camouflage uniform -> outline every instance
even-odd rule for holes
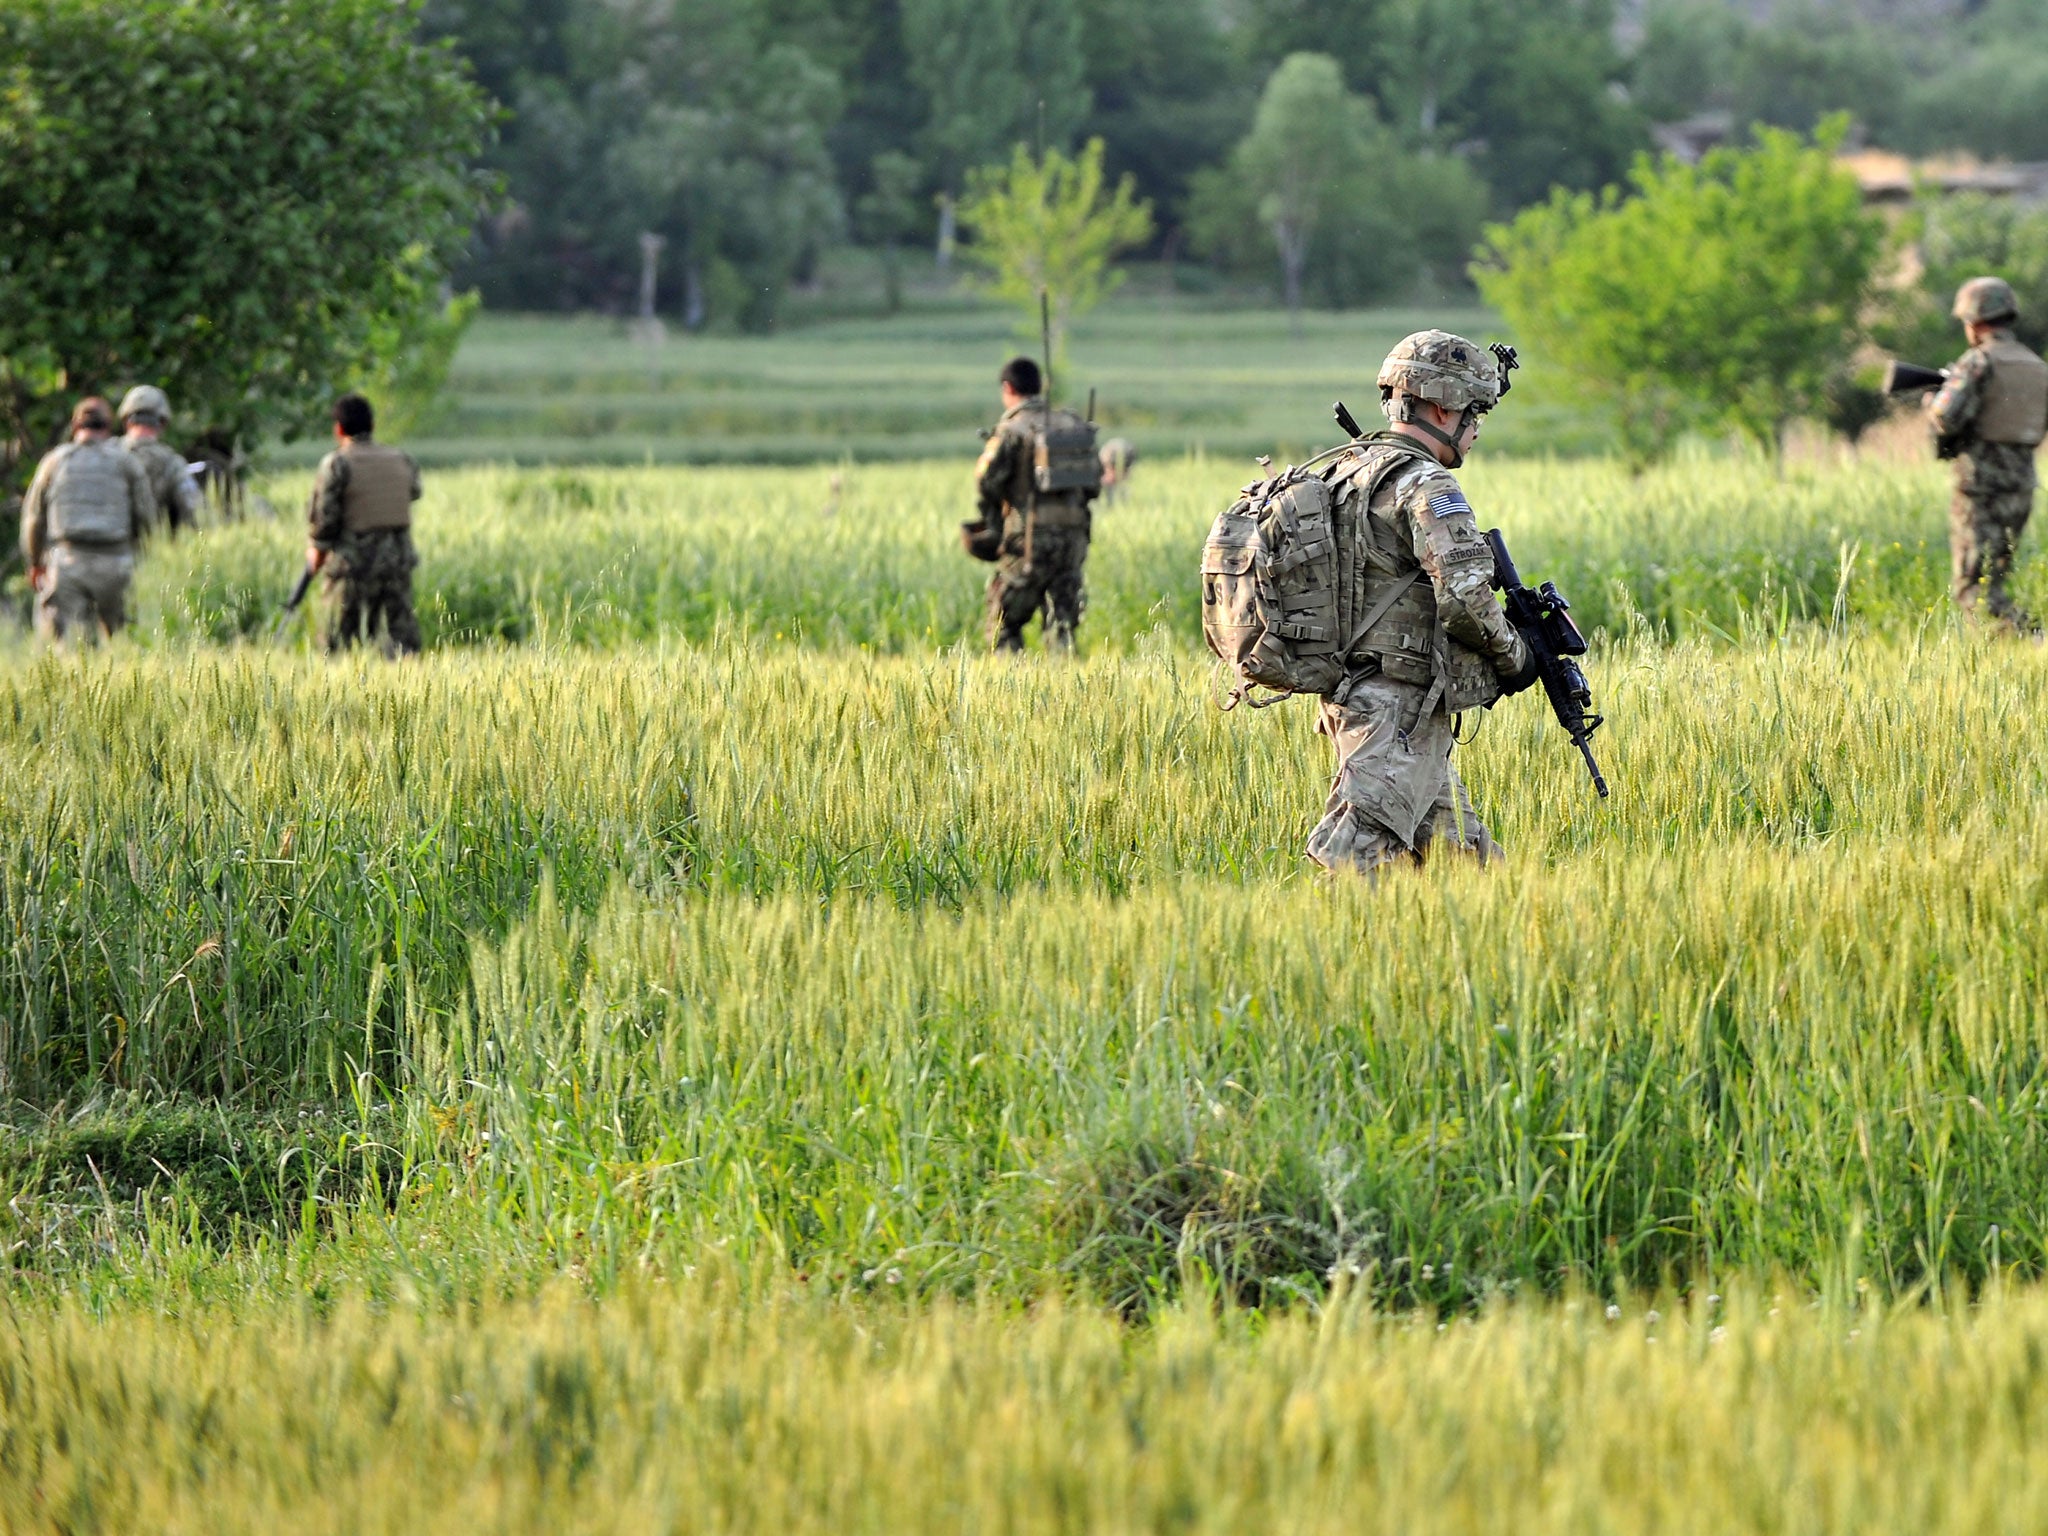
[[[376,444],[365,433],[324,458],[317,470],[309,507],[310,542],[328,554],[324,566],[322,641],[332,653],[363,640],[387,637],[390,648],[402,653],[418,652],[422,641],[412,601],[411,582],[417,559],[410,536],[410,506],[421,494],[420,470],[408,454]]]
[[[121,402],[120,415],[128,430],[118,443],[140,463],[150,484],[154,508],[153,525],[173,532],[196,525],[202,495],[184,456],[149,432],[135,430],[138,425],[161,430],[169,425],[170,413],[167,397],[156,386],[142,385],[131,389]]]
[[[1035,397],[1007,410],[989,438],[976,469],[977,494],[984,523],[1001,525],[1002,538],[995,571],[986,592],[986,627],[991,646],[998,651],[1022,650],[1024,626],[1043,609],[1043,634],[1047,650],[1070,650],[1085,607],[1083,573],[1092,529],[1089,498],[1084,492],[1039,493],[1034,482],[1033,433],[1047,406]],[[1080,418],[1070,411],[1052,409],[1052,421],[1078,425]]]
[[[1139,457],[1137,450],[1126,438],[1115,437],[1102,444],[1100,454],[1104,502],[1115,505],[1127,493],[1129,476]]]
[[[99,438],[59,446],[41,461],[21,509],[21,549],[27,566],[45,570],[36,594],[36,628],[46,639],[61,642],[75,636],[92,645],[126,624],[125,599],[133,577],[135,543],[149,526],[153,508],[147,479],[135,461],[111,442]]]
[[[1323,816],[1308,840],[1307,856],[1325,868],[1370,871],[1405,858],[1419,862],[1439,844],[1486,861],[1500,854],[1451,764],[1456,712],[1490,705],[1530,680],[1530,652],[1492,593],[1493,557],[1456,480],[1421,443],[1391,431],[1368,437],[1325,472],[1332,485],[1340,577],[1339,610],[1365,625],[1347,659],[1347,675],[1324,699],[1317,730],[1333,741],[1338,769]],[[1493,358],[1482,350],[1447,333],[1425,332],[1400,343],[1380,377],[1397,379],[1401,390],[1455,407],[1488,408],[1499,395]],[[1432,382],[1429,364],[1441,352],[1449,383]]]
[[[1986,441],[1976,433],[1988,399],[2001,385],[1997,368],[2002,358],[2011,373],[2041,362],[2003,326],[1988,340],[1972,347],[1950,368],[1948,379],[1928,407],[1936,436],[1956,452],[1955,490],[1951,503],[1952,595],[1967,614],[1982,606],[1994,618],[2013,628],[2030,628],[2033,622],[2014,603],[2005,589],[2019,539],[2031,515],[2036,485],[2035,453],[2041,429],[2037,424],[2031,441]]]

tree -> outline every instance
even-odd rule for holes
[[[1224,167],[1197,175],[1190,216],[1199,245],[1239,268],[1269,268],[1278,257],[1282,296],[1296,325],[1308,286],[1333,306],[1410,294],[1431,263],[1453,263],[1468,249],[1483,211],[1485,192],[1463,162],[1452,156],[1410,153],[1379,120],[1370,100],[1347,91],[1337,62],[1324,54],[1295,54],[1273,71],[1251,129]]]
[[[985,289],[1027,311],[1026,330],[1036,330],[1041,294],[1049,304],[1056,356],[1063,354],[1068,327],[1119,285],[1123,274],[1111,270],[1112,259],[1121,251],[1149,239],[1153,225],[1149,205],[1135,200],[1132,178],[1125,176],[1112,193],[1106,192],[1101,140],[1091,140],[1076,159],[1050,149],[1040,158],[1020,145],[1008,166],[985,167],[970,174],[959,217],[973,238],[972,257],[986,272]]]
[[[1475,276],[1485,296],[1499,308],[1538,365],[1551,362],[1570,376],[1575,387],[1610,404],[1630,451],[1641,458],[1659,453],[1688,425],[1732,428],[1773,447],[1790,419],[1816,410],[1859,339],[1859,317],[1886,240],[1881,222],[1863,208],[1857,182],[1833,161],[1845,124],[1837,120],[1812,145],[1783,130],[1759,130],[1754,148],[1714,150],[1696,166],[1639,158],[1626,189],[1611,186],[1597,196],[1560,192],[1507,225],[1492,225]]]
[[[924,177],[921,166],[910,156],[892,150],[876,156],[872,168],[872,189],[858,201],[856,212],[863,236],[881,248],[884,267],[886,309],[890,314],[900,311],[902,303],[900,244],[917,226],[921,214],[915,197]]]
[[[505,174],[511,205],[481,230],[468,267],[492,305],[626,309],[637,287],[642,232],[666,237],[686,327],[723,318],[750,330],[771,327],[786,287],[844,228],[844,206],[827,137],[842,107],[839,80],[808,44],[844,56],[853,46],[815,16],[813,0],[435,0],[432,20],[467,47],[513,111],[491,164]]]
[[[72,397],[148,379],[168,390],[185,427],[248,437],[312,426],[340,387],[373,374],[445,312],[440,280],[486,190],[470,168],[488,133],[489,107],[451,53],[415,40],[415,6],[383,0],[287,0],[199,5],[173,0],[10,0],[0,19],[0,333],[0,482],[20,480],[27,459],[55,437]]]
[[[1066,145],[1088,112],[1079,0],[902,0],[902,27],[908,77],[929,103],[923,136],[926,161],[933,166],[942,195],[939,241],[942,258],[950,247],[955,198],[975,168],[996,162],[1014,146],[1033,143],[1041,149]]]
[[[2048,212],[1985,195],[1962,195],[1924,203],[1900,232],[1917,247],[1918,275],[1914,282],[1885,290],[1880,296],[1871,338],[1889,354],[1933,366],[1962,350],[1962,331],[1951,310],[1956,291],[1970,277],[1997,275],[2011,283],[2022,309],[2016,329],[2022,340],[2039,351],[2048,345]]]

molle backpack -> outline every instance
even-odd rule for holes
[[[1337,598],[1337,551],[1331,486],[1321,473],[1290,465],[1284,471],[1248,485],[1213,524],[1202,557],[1203,625],[1205,640],[1231,673],[1236,683],[1222,707],[1227,710],[1248,697],[1256,709],[1279,700],[1250,698],[1255,685],[1284,694],[1328,692],[1344,675]]]
[[[1102,470],[1096,442],[1097,430],[1093,422],[1069,410],[1055,409],[1032,415],[1033,485],[1041,495],[1077,492],[1092,498],[1102,490]]]

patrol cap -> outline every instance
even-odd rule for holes
[[[1953,316],[1967,323],[1984,323],[2016,319],[2019,311],[2016,295],[2008,282],[1995,276],[1983,276],[1967,280],[1956,293]]]
[[[136,420],[162,427],[169,424],[171,413],[167,397],[161,389],[153,385],[143,384],[131,388],[120,401],[119,416],[123,421]]]
[[[1377,381],[1381,390],[1405,393],[1434,402],[1454,412],[1473,406],[1485,411],[1497,403],[1501,393],[1498,363],[1491,351],[1453,333],[1434,329],[1412,333],[1396,344],[1381,366]]]

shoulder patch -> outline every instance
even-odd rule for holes
[[[1472,513],[1472,509],[1459,488],[1453,484],[1432,490],[1428,497],[1427,503],[1432,514],[1439,519]]]

